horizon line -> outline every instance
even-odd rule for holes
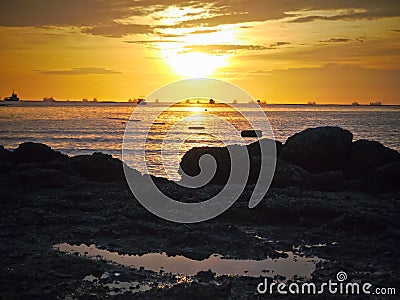
[[[308,103],[306,102],[267,102],[263,101],[260,105],[293,105],[316,106],[324,106],[331,105],[344,106],[400,106],[400,104],[396,104],[388,103],[381,102],[381,104],[375,105],[370,105],[375,101],[371,101],[370,103],[361,103],[357,102],[357,105],[352,104],[356,101],[345,103],[341,102],[335,103],[320,103],[312,101]],[[10,104],[14,103],[23,102],[48,103],[83,103],[88,104],[105,103],[103,104],[112,103],[116,103],[138,105],[134,102],[130,102],[126,100],[99,100],[95,101],[91,100],[86,101],[78,100],[61,100],[45,101],[37,99],[28,100],[26,99],[13,102],[1,99],[0,102],[6,102]],[[159,102],[151,101],[145,101],[150,104],[171,103],[175,103],[171,101],[164,101],[160,100]],[[237,103],[227,102],[221,102],[219,103],[236,104],[252,104],[248,102],[242,102],[238,101]],[[207,104],[209,103],[203,102],[201,103],[184,103],[188,105]],[[257,102],[252,103],[257,105]],[[219,104],[218,102],[215,104]]]

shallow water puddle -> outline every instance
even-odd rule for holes
[[[120,254],[116,252],[100,249],[93,245],[88,246],[84,244],[78,245],[71,245],[67,243],[63,243],[54,245],[53,249],[70,254],[77,253],[82,256],[94,259],[102,259],[129,267],[133,267],[138,269],[142,267],[147,270],[158,272],[166,272],[176,274],[182,274],[190,276],[196,275],[200,271],[205,271],[210,270],[214,272],[218,275],[235,275],[256,277],[263,276],[273,276],[278,275],[283,276],[289,279],[295,276],[304,277],[310,277],[320,259],[315,257],[311,258],[302,257],[297,255],[292,252],[286,252],[289,256],[286,258],[255,260],[224,259],[221,255],[215,254],[206,259],[200,261],[187,258],[183,256],[169,256],[165,253],[150,253],[142,255],[134,255]]]

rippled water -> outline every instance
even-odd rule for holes
[[[49,104],[45,103],[19,102],[11,106],[0,106],[0,144],[9,149],[15,148],[22,142],[30,141],[44,143],[69,155],[88,154],[99,151],[121,158],[122,141],[127,121],[135,108],[131,105],[118,103],[59,103]],[[163,113],[152,127],[147,136],[146,155],[149,173],[161,176],[166,176],[162,166],[160,152],[163,141],[167,141],[180,149],[178,154],[167,149],[163,154],[163,163],[177,170],[179,161],[184,152],[195,146],[222,146],[222,141],[199,127],[216,128],[227,143],[248,143],[255,140],[247,137],[242,141],[238,140],[229,128],[222,126],[215,117],[224,119],[238,130],[250,129],[248,122],[230,107],[218,105],[210,106],[192,104],[189,106],[177,106],[169,108],[167,112]],[[334,125],[350,130],[354,135],[354,139],[362,139],[377,140],[389,147],[400,150],[400,106],[383,106],[379,107],[361,106],[357,107],[345,106],[267,105],[263,108],[271,124],[276,139],[283,142],[290,136],[308,127]],[[158,104],[149,104],[141,107],[133,121],[137,126],[136,135],[143,135],[147,134],[142,124]],[[174,134],[166,136],[166,132],[178,121],[187,117],[189,118],[174,129]],[[252,108],[244,104],[235,105],[237,110],[253,113]],[[173,179],[179,179],[177,172],[168,175]],[[137,156],[132,158],[132,163],[143,158]],[[129,148],[136,151],[134,144],[129,144]],[[184,136],[184,142],[179,141]],[[251,120],[256,122],[262,120]]]

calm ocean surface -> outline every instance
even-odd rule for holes
[[[30,141],[44,143],[68,155],[89,154],[97,151],[110,154],[121,159],[122,141],[126,125],[135,107],[129,104],[113,103],[44,103],[20,102],[0,107],[0,144],[9,149],[13,149],[23,142]],[[157,124],[153,125],[147,137],[146,152],[149,173],[160,176],[167,176],[160,162],[175,167],[175,172],[168,172],[169,177],[176,180],[180,178],[176,172],[180,158],[186,151],[195,146],[221,146],[222,142],[201,129],[189,129],[189,126],[200,126],[217,128],[227,143],[244,143],[235,139],[231,132],[219,124],[212,116],[224,119],[239,130],[249,129],[248,124],[241,115],[229,107],[220,105],[210,106],[192,104],[188,106],[179,106],[171,107],[158,118]],[[376,140],[393,149],[400,150],[400,106],[316,106],[294,105],[269,105],[263,107],[272,127],[276,139],[283,142],[290,136],[306,128],[329,125],[342,127],[351,131],[356,139]],[[138,125],[135,134],[144,136],[147,132],[141,128],[141,124],[156,106],[167,105],[151,103],[141,106],[134,121]],[[162,160],[160,152],[164,139],[179,148],[179,155],[172,151],[164,150]],[[194,116],[175,130],[173,134],[166,136],[167,131],[178,121],[190,116]],[[234,107],[239,111],[246,111],[252,112],[252,108],[244,104],[239,104]],[[244,142],[249,143],[255,140],[247,137]],[[132,164],[142,157],[132,157]],[[130,144],[129,149],[136,151],[134,144]]]

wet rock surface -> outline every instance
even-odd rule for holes
[[[162,272],[158,273],[141,268],[130,268],[100,260],[93,260],[76,255],[68,255],[54,250],[53,245],[60,243],[95,245],[99,248],[124,254],[166,253],[170,255],[182,255],[199,261],[217,253],[227,258],[250,259],[280,258],[286,250],[310,257],[315,256],[322,258],[311,278],[291,278],[292,281],[317,283],[335,279],[338,271],[345,271],[351,280],[369,282],[375,286],[398,287],[400,283],[398,264],[400,257],[400,194],[397,189],[383,184],[378,192],[371,193],[359,190],[336,188],[332,192],[327,189],[308,189],[302,186],[310,174],[312,184],[317,180],[328,186],[341,173],[316,174],[287,162],[282,163],[280,184],[276,183],[256,208],[248,209],[248,199],[255,185],[248,185],[238,201],[222,215],[212,220],[196,224],[177,224],[162,220],[148,212],[133,196],[117,170],[122,164],[109,157],[96,154],[94,158],[63,158],[40,163],[0,160],[0,230],[1,298],[64,299],[102,299],[106,298],[139,299],[163,298],[168,299],[251,299],[259,297],[256,287],[262,278],[239,276],[221,276],[206,270],[190,277]],[[164,179],[156,179],[158,185],[177,199],[190,202],[219,190],[221,185],[213,184],[187,195],[182,188]],[[111,167],[110,177],[91,177],[71,166],[71,161],[86,163],[91,167],[92,159],[99,160],[94,166],[94,173]],[[374,171],[391,179],[397,172],[398,162],[389,162]],[[283,280],[278,275],[265,270],[265,277]],[[297,173],[296,178],[283,182],[288,175]],[[274,294],[268,298],[288,298]],[[0,151],[3,157],[11,154]]]
[[[352,133],[339,127],[332,127],[328,126],[326,127],[309,128],[288,138],[284,145],[281,157],[284,160],[288,162],[299,166],[311,172],[318,173],[334,170],[340,170],[343,164],[346,154],[351,146],[353,137]]]
[[[4,146],[0,146],[0,162],[7,163],[8,163],[12,162],[13,158],[13,153],[10,151],[5,149]]]
[[[73,157],[69,160],[69,165],[72,171],[76,174],[85,178],[89,180],[100,182],[111,182],[124,181],[125,179],[121,161],[112,157],[112,156],[97,152],[91,155],[81,155]]]
[[[215,174],[210,182],[217,184],[226,184],[230,175],[231,167],[231,162],[230,151],[234,153],[236,151],[240,148],[248,153],[248,158],[250,162],[247,184],[255,184],[258,179],[260,171],[261,153],[261,149],[265,149],[265,153],[270,156],[275,155],[280,155],[283,146],[281,142],[265,138],[258,141],[242,147],[237,145],[225,147],[196,147],[185,153],[181,161],[179,172],[181,174],[186,174],[190,176],[197,176],[200,172],[199,160],[206,154],[213,156],[216,162],[217,166]]]
[[[400,190],[400,185],[394,182],[400,182],[399,170],[400,153],[395,150],[386,147],[375,141],[359,140],[352,142],[352,133],[339,127],[326,126],[326,127],[309,128],[288,138],[284,145],[280,142],[267,139],[262,139],[246,146],[241,146],[248,151],[250,169],[247,184],[256,184],[261,168],[261,154],[260,145],[275,144],[277,160],[272,186],[279,187],[295,186],[308,189],[332,191],[349,190],[355,190],[373,192],[383,192],[387,189]],[[183,157],[180,164],[180,174],[185,173],[193,177],[200,173],[199,161],[203,155],[208,154],[213,156],[217,163],[218,168],[210,183],[224,184],[228,181],[230,165],[229,147],[203,147],[190,149]],[[267,156],[272,153],[262,152]]]
[[[30,142],[19,144],[18,148],[13,151],[13,158],[16,162],[21,163],[44,163],[54,161],[66,161],[69,157],[57,151],[55,151],[48,146],[43,144]]]
[[[386,147],[375,141],[359,140],[352,143],[352,144],[347,157],[346,162],[343,168],[344,173],[346,177],[353,178],[357,178],[368,179],[374,176],[375,171],[380,167],[385,165],[396,161],[400,161],[400,154],[396,151]]]

